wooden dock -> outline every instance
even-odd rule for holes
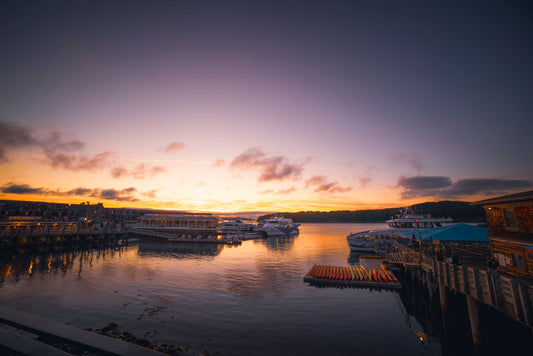
[[[13,331],[5,328],[0,328],[0,344],[19,353],[30,355],[69,355],[71,354],[28,336],[29,332],[36,336],[41,335],[60,339],[72,344],[81,345],[87,349],[98,354],[112,355],[137,356],[163,355],[163,354],[153,350],[98,334],[27,313],[22,311],[0,306],[0,322],[10,326]],[[26,334],[15,331],[18,329],[23,330]]]
[[[112,240],[118,240],[127,238],[127,232],[124,228],[120,227],[115,224],[90,224],[79,222],[42,222],[38,221],[24,222],[0,222],[0,247],[14,247],[28,245],[37,245],[56,244],[76,242],[80,242]]]
[[[413,277],[422,281],[427,288],[430,295],[438,294],[442,310],[446,310],[447,306],[446,295],[446,290],[465,296],[469,313],[474,342],[478,343],[480,336],[480,328],[478,314],[479,304],[487,305],[503,313],[508,317],[528,327],[533,331],[533,281],[509,276],[477,266],[465,266],[437,260],[419,252],[398,250],[387,256],[391,265],[401,266],[407,273],[411,273]]]

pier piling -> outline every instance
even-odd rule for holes
[[[477,301],[468,294],[466,297],[467,304],[470,323],[471,328],[472,332],[472,338],[475,345],[481,344],[481,331],[479,319],[479,305]]]

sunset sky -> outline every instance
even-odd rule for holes
[[[451,200],[474,200],[533,189],[533,4],[529,1],[350,1],[1,1],[0,12],[0,199],[101,203],[105,205],[210,211],[284,211],[362,209],[404,206],[424,201]]]

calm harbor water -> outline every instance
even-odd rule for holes
[[[442,354],[440,340],[430,338],[421,343],[418,336],[425,331],[414,317],[407,314],[398,292],[350,288],[321,288],[303,283],[303,277],[314,263],[345,266],[359,263],[358,256],[350,254],[346,238],[349,233],[384,226],[384,224],[303,224],[297,237],[246,241],[240,246],[177,244],[138,241],[119,248],[84,251],[68,251],[10,257],[0,262],[2,277],[0,287],[0,304],[76,326],[100,328],[112,322],[138,336],[147,336],[157,343],[172,343],[189,347],[194,351],[228,355],[344,355],[353,354],[376,355],[438,355]]]

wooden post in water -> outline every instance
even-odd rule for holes
[[[432,302],[433,296],[433,288],[431,279],[429,273],[426,273],[427,282],[427,286],[430,302]]]
[[[438,283],[440,302],[441,309],[443,316],[443,318],[447,309],[445,285],[441,278],[440,277]]]
[[[479,317],[479,306],[478,302],[469,295],[466,295],[466,298],[472,334],[473,341],[475,345],[479,345],[481,342],[481,335]]]

